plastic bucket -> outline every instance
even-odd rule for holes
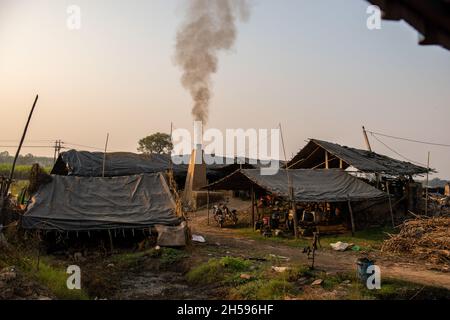
[[[374,261],[371,260],[367,258],[361,258],[356,261],[357,274],[357,278],[361,280],[364,284],[366,283],[369,276],[370,276],[367,272],[367,268],[368,270],[369,266],[374,265]]]

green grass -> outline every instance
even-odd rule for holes
[[[16,165],[14,175],[14,179],[19,180],[28,180],[29,178],[30,171],[32,166],[30,165]],[[12,166],[12,164],[8,163],[0,163],[0,176],[4,176],[9,177]],[[52,168],[50,167],[43,167],[43,168],[47,173],[51,172]]]
[[[17,267],[19,273],[23,275],[25,279],[33,280],[49,290],[57,299],[66,300],[85,300],[90,298],[84,289],[78,290],[69,290],[66,283],[69,276],[64,266],[59,266],[54,263],[50,257],[40,257],[39,268],[37,268],[37,258],[26,253],[17,251],[8,255],[5,251],[0,257],[0,267],[11,266],[13,265]]]
[[[364,295],[378,300],[402,300],[425,299],[429,300],[436,299],[450,299],[450,290],[428,286],[423,286],[423,285],[405,281],[396,279],[389,278],[387,279],[382,279],[381,284],[381,289],[377,290],[369,290],[363,286],[362,290]]]
[[[153,255],[155,251],[154,249],[150,249],[150,250],[140,252],[116,254],[110,258],[111,262],[115,264],[120,268],[126,268],[133,267],[137,266],[142,259],[147,255]]]
[[[162,248],[161,250],[161,254],[159,258],[160,259],[160,263],[164,266],[169,266],[178,263],[182,260],[188,257],[188,254],[182,250],[170,248]]]
[[[220,259],[210,259],[209,261],[194,268],[189,271],[186,276],[187,280],[192,283],[206,284],[217,283],[232,283],[241,282],[240,275],[241,273],[250,271],[251,262],[239,258],[229,257],[224,257]]]
[[[31,165],[16,165],[15,169],[14,178],[10,191],[13,196],[17,196],[23,188],[27,186],[31,168]],[[9,177],[12,166],[11,164],[0,163],[0,176]],[[44,170],[49,173],[52,168],[50,167],[45,167]]]
[[[381,290],[369,290],[356,276],[356,272],[348,272],[331,274],[318,270],[311,270],[307,265],[285,265],[290,267],[286,272],[278,273],[270,269],[274,261],[261,262],[257,264],[240,258],[225,257],[218,259],[213,259],[192,269],[187,275],[187,280],[191,283],[197,285],[217,284],[225,291],[228,299],[257,300],[276,300],[288,298],[321,300],[327,299],[362,300],[398,300],[421,299],[449,299],[450,291],[432,287],[427,287],[409,282],[392,279],[382,279]],[[323,279],[322,285],[311,286],[312,282],[318,279]],[[244,273],[248,274],[252,277],[246,280],[239,277]]]
[[[323,249],[331,249],[330,244],[340,241],[343,242],[352,243],[359,246],[361,250],[376,250],[380,248],[383,241],[388,237],[387,233],[394,233],[394,229],[387,227],[380,227],[378,228],[372,228],[360,231],[357,231],[353,237],[349,234],[324,236],[320,236],[320,243]],[[239,229],[238,231],[240,235],[248,237],[255,240],[277,243],[297,248],[303,248],[311,245],[311,239],[305,238],[296,239],[292,238],[270,237],[265,237],[260,234],[259,231],[254,231],[250,228],[243,229]]]
[[[70,275],[65,272],[67,271],[62,269],[63,268],[54,267],[46,261],[45,256],[40,262],[39,266],[39,270],[34,270],[30,269],[29,272],[34,274],[35,279],[40,283],[49,289],[58,299],[67,300],[85,300],[89,299],[88,295],[83,289],[79,290],[68,290],[66,282]],[[81,280],[83,275],[81,274]]]
[[[274,278],[276,279],[259,279],[252,281],[231,289],[230,296],[235,299],[256,300],[277,300],[284,299],[287,295],[292,296],[298,295],[299,291],[294,285],[294,284],[284,279]]]
[[[188,255],[185,251],[171,248],[162,248],[158,250],[153,248],[148,250],[139,252],[129,253],[116,254],[111,258],[111,262],[115,263],[121,268],[125,268],[134,267],[138,266],[141,261],[146,258],[153,258],[158,259],[162,266],[169,266],[175,264],[188,257]]]

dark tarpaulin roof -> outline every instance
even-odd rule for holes
[[[344,162],[344,169],[351,165],[362,172],[387,174],[396,176],[401,175],[410,175],[425,174],[428,169],[411,163],[394,159],[374,152],[343,146],[333,143],[315,139],[311,139],[307,145],[288,163],[288,167],[292,169],[313,168],[320,165],[323,169],[325,160],[324,152],[327,151],[334,157],[329,156],[329,168],[339,168],[339,158]]]
[[[105,177],[133,175],[145,173],[153,173],[165,171],[170,168],[170,156],[163,154],[138,154],[125,152],[106,153],[105,168]],[[61,153],[51,173],[61,175],[67,175],[91,177],[101,177],[103,174],[103,168],[104,152],[94,152],[70,150],[69,151]],[[187,165],[173,165],[174,172],[187,170]]]
[[[302,202],[338,202],[350,200],[357,201],[371,199],[379,199],[387,197],[385,193],[379,190],[341,170],[335,169],[330,169],[326,170],[320,169],[316,170],[308,169],[298,169],[296,170],[288,170],[289,175],[293,185],[295,201]],[[211,190],[249,190],[253,185],[253,188],[264,190],[281,197],[289,198],[288,187],[288,180],[286,170],[280,169],[276,175],[261,175],[259,169],[244,169],[239,170],[224,178],[204,188]]]
[[[105,170],[105,177],[133,175],[137,174],[162,172],[167,170],[171,167],[170,159],[170,155],[162,154],[138,154],[126,152],[106,153]],[[70,150],[60,154],[52,170],[51,174],[91,177],[99,177],[103,176],[103,168],[104,152],[92,152],[84,151]],[[218,156],[214,158],[222,162],[209,165],[207,165],[207,171],[208,179],[212,180],[216,180],[240,168],[237,159],[230,159]],[[186,175],[187,172],[190,155],[183,155],[183,160],[185,164],[171,164],[175,175]],[[248,158],[244,160],[243,168],[258,168],[260,164],[252,164]],[[211,157],[209,154],[204,157]]]
[[[163,225],[177,225],[181,222],[175,213],[175,204],[162,173],[129,176],[108,178],[90,177],[52,176],[52,182],[42,186],[33,197],[22,221],[24,228],[39,229],[47,229],[69,231],[96,230],[122,228],[144,228],[158,224]]]

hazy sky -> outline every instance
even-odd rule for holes
[[[214,95],[211,106],[209,126],[217,128],[272,128],[282,122],[289,156],[299,150],[310,136],[356,147],[364,147],[361,124],[368,129],[393,135],[450,144],[449,126],[450,114],[450,52],[438,47],[422,47],[417,44],[418,33],[404,22],[383,22],[381,30],[369,31],[366,26],[368,3],[362,0],[255,0],[249,23],[239,25],[238,40],[232,52],[221,55],[219,71],[214,77]],[[169,132],[171,121],[178,128],[192,127],[191,99],[180,83],[180,71],[173,63],[176,30],[183,19],[185,4],[182,0],[115,1],[111,0],[0,0],[0,104],[1,124],[0,145],[9,145],[17,143],[35,94],[39,93],[40,99],[28,133],[28,145],[48,143],[33,141],[61,139],[66,142],[101,147],[109,131],[111,150],[136,151],[137,140],[156,131]],[[440,178],[450,178],[450,148],[432,147],[383,138],[383,141],[407,157],[422,163],[426,162],[427,151],[431,151],[431,165],[438,169]],[[66,27],[67,7],[73,3],[81,8],[81,31],[71,31]],[[374,151],[399,158],[371,137]],[[41,155],[52,155],[51,148],[22,150]]]

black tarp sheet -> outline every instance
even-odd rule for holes
[[[341,170],[330,169],[326,170],[319,169],[315,170],[309,169],[295,169],[288,170],[289,178],[293,187],[295,201],[300,202],[340,202],[349,200],[356,201],[387,198],[387,194],[377,189],[353,176]],[[288,178],[286,170],[280,169],[276,175],[261,175],[260,169],[244,169],[239,170],[224,178],[204,188],[211,190],[248,190],[252,187],[265,190],[276,195],[287,198],[289,197],[288,186]]]
[[[175,213],[175,204],[162,173],[107,178],[95,177],[52,176],[52,182],[42,186],[33,197],[27,211],[23,216],[22,223],[24,228],[39,229],[48,229],[68,231],[96,230],[122,228],[143,228],[156,225],[177,225],[181,222]]]

